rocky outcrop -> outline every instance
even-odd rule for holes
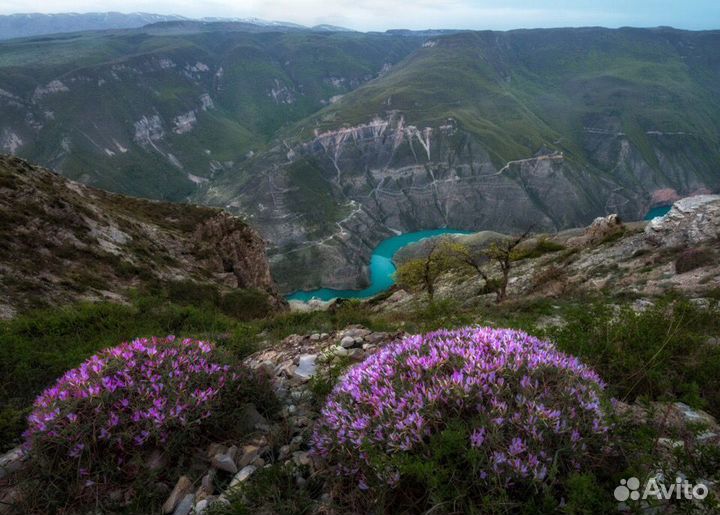
[[[109,193],[82,185],[16,158],[0,156],[0,306],[0,317],[9,318],[28,309],[80,301],[126,301],[129,289],[159,282],[188,281],[213,286],[224,292],[240,288],[264,291],[276,309],[284,309],[286,303],[279,295],[271,277],[263,239],[243,221],[219,210],[184,204],[175,204],[135,199]]]
[[[616,215],[596,219],[590,227],[537,236],[528,241],[529,250],[543,238],[557,245],[555,251],[538,251],[539,257],[521,259],[513,263],[508,289],[509,298],[560,297],[582,294],[627,294],[642,297],[660,296],[671,291],[693,298],[713,297],[720,288],[720,195],[702,195],[677,201],[668,214],[649,222],[634,222],[623,224]],[[469,306],[494,302],[494,295],[485,293],[483,280],[473,274],[461,273],[456,270],[445,275],[436,286],[435,299],[451,299]],[[425,295],[399,289],[374,307],[378,311],[405,311],[425,301]],[[457,241],[472,247],[476,240],[487,241],[484,235],[455,236]],[[415,245],[405,255],[422,252],[422,245]],[[491,277],[498,273],[489,262],[485,270]]]
[[[580,247],[590,245],[596,245],[607,239],[624,232],[625,227],[617,214],[612,214],[605,217],[598,217],[593,222],[579,237],[571,238],[567,242],[569,246]]]
[[[720,245],[720,195],[700,195],[683,199],[674,203],[672,208],[665,216],[654,219],[648,225],[645,231],[646,240],[656,245],[663,247],[670,247],[693,246],[714,241]]]
[[[235,283],[230,285],[239,288],[251,288],[260,289],[266,292],[277,307],[285,304],[280,296],[271,275],[265,252],[265,243],[256,232],[239,219],[223,212],[216,215],[200,223],[195,230],[194,237],[198,247],[198,254],[205,256],[205,261],[210,270],[221,270],[227,274],[231,274],[235,279]]]
[[[483,141],[463,130],[452,117],[439,124],[420,126],[409,124],[401,111],[388,111],[385,117],[377,117],[365,123],[317,133],[289,148],[286,143],[254,159],[247,172],[258,179],[238,185],[233,178],[222,178],[206,190],[202,202],[226,206],[248,216],[269,241],[272,270],[283,290],[310,289],[320,286],[335,288],[360,288],[368,285],[367,266],[372,250],[381,240],[396,234],[443,227],[466,230],[489,230],[501,232],[522,232],[532,225],[535,231],[558,231],[591,223],[594,218],[617,214],[617,219],[601,221],[578,244],[594,243],[621,228],[620,220],[640,220],[659,189],[651,171],[645,170],[639,150],[631,145],[601,148],[608,167],[632,167],[639,175],[632,181],[606,176],[601,171],[566,157],[563,152],[542,146],[534,156],[497,164]],[[702,177],[686,177],[683,195],[702,189]],[[678,176],[678,155],[663,161],[668,176]],[[299,181],[310,181],[312,190]],[[673,179],[667,186],[678,186]]]

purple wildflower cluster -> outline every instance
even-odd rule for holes
[[[165,338],[138,339],[101,352],[89,359],[79,367],[68,372],[36,399],[25,436],[26,446],[36,451],[52,450],[53,454],[64,453],[71,460],[83,460],[89,464],[109,460],[119,466],[144,449],[165,446],[180,430],[189,431],[213,416],[222,395],[241,380],[241,371],[223,362],[211,343],[189,339],[181,340],[169,335]]]
[[[552,344],[514,330],[475,327],[408,337],[386,347],[349,371],[329,396],[313,436],[313,452],[334,464],[342,475],[355,479],[362,490],[374,483],[395,485],[401,477],[391,458],[399,452],[427,456],[430,437],[443,430],[452,421],[462,421],[467,430],[467,447],[478,454],[482,464],[478,479],[498,478],[506,484],[518,481],[545,481],[554,460],[561,460],[558,466],[579,467],[596,442],[605,442],[608,429],[600,404],[600,394],[604,386],[598,375],[575,358],[557,351]]]

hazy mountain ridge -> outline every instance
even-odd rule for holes
[[[177,15],[165,15],[141,12],[128,13],[112,12],[96,12],[92,13],[22,13],[6,15],[0,15],[0,40],[73,32],[139,28],[147,25],[173,22],[218,23],[243,23],[248,30],[254,27],[277,30],[290,29],[308,29],[301,25],[288,22],[263,20],[258,18],[217,17],[206,17],[195,19]],[[324,25],[312,28],[316,30],[343,31],[349,30],[341,27]]]

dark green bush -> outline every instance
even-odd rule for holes
[[[168,299],[172,302],[184,305],[193,305],[197,306],[206,303],[212,305],[219,305],[220,294],[216,286],[209,284],[204,284],[189,280],[185,281],[175,281],[167,282],[164,286],[164,291]]]
[[[264,513],[279,515],[308,515],[315,512],[315,499],[320,496],[322,489],[322,483],[318,477],[311,476],[309,480],[302,485],[298,485],[296,471],[293,465],[285,466],[281,464],[276,464],[270,467],[258,470],[251,479],[231,491],[228,497],[229,504],[217,503],[211,506],[207,515],[253,515]]]
[[[272,307],[269,301],[266,293],[256,289],[238,289],[227,293],[222,296],[220,300],[220,309],[226,314],[240,320],[251,320],[266,317],[272,312]]]
[[[713,263],[713,258],[712,253],[705,249],[691,248],[683,251],[678,257],[675,262],[675,269],[677,274],[682,274],[707,265]]]

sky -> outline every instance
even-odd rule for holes
[[[720,29],[720,0],[493,0],[246,0],[0,0],[0,14],[39,12],[45,13],[66,12],[138,11],[165,14],[177,14],[189,17],[253,17],[299,23],[305,25],[327,24],[338,25],[358,30],[385,30],[394,28],[425,29],[429,28],[488,29],[500,30],[521,28],[599,25],[609,27],[629,26],[648,27],[664,25],[687,29]]]

